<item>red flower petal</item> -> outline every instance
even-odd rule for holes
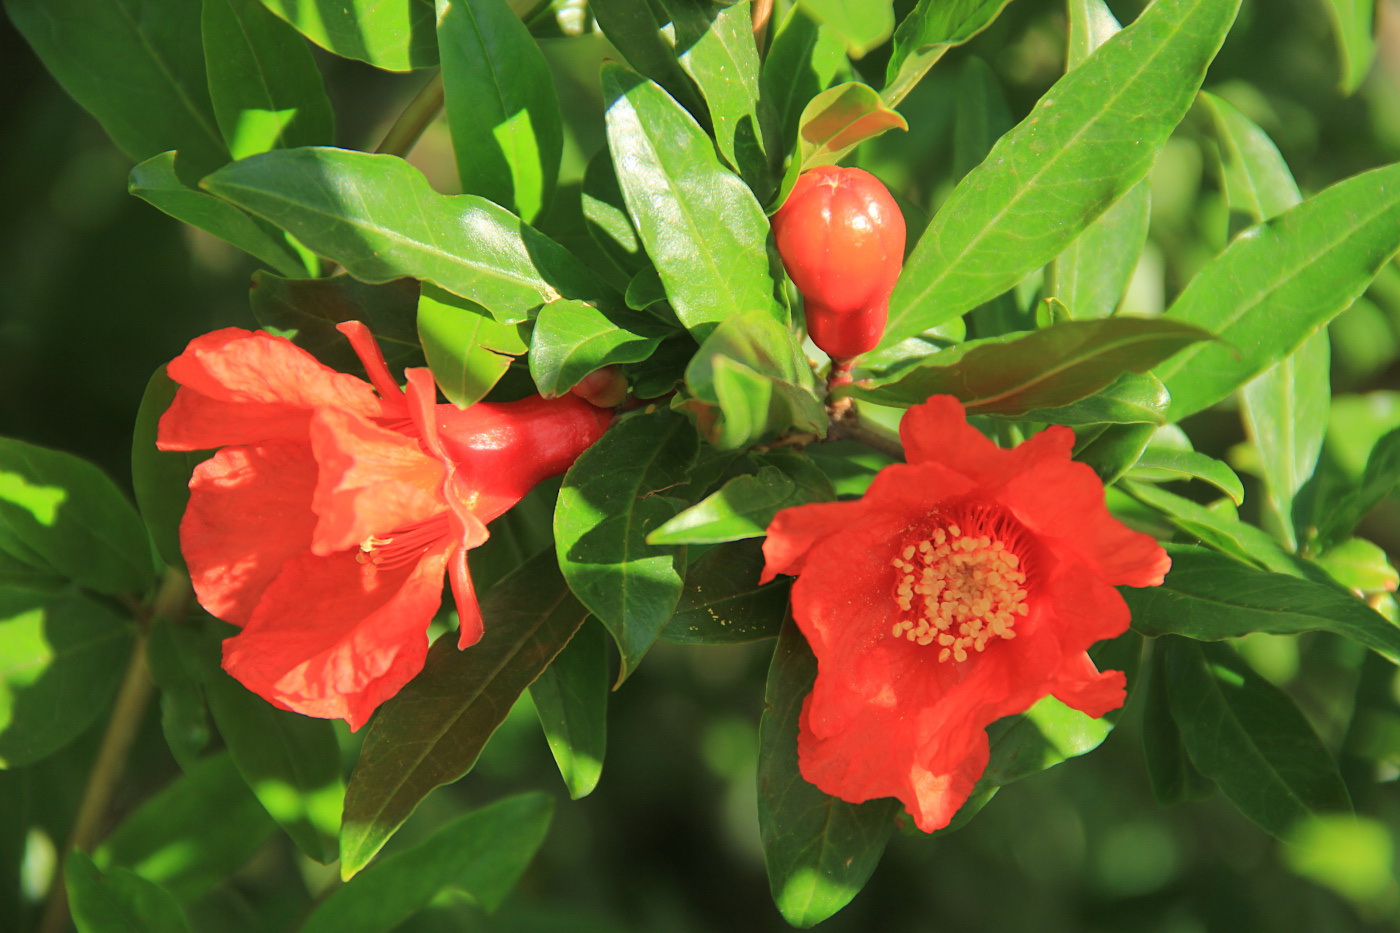
[[[244,632],[224,643],[224,668],[248,688],[279,707],[318,717],[347,719],[353,731],[363,725],[379,704],[393,695],[421,669],[428,646],[427,627],[440,604],[445,563],[453,543],[444,539],[412,561],[382,567],[363,559],[358,551],[338,553],[324,558],[307,554],[290,562],[266,591]]]
[[[257,447],[227,447],[196,467],[190,484],[191,496],[180,528],[181,544],[199,602],[212,614],[235,625],[246,625],[259,598],[288,560],[307,552],[316,520],[310,506],[318,470],[307,445],[283,442]]]
[[[967,422],[964,408],[954,397],[945,395],[931,397],[927,402],[909,409],[901,420],[900,435],[908,463],[936,462],[987,485],[998,483],[1005,477],[1043,460],[1069,460],[1075,438],[1071,430],[1062,426],[1051,426],[1015,448],[1005,449],[999,447]]]
[[[182,386],[159,425],[158,447],[169,450],[200,450],[224,445],[253,444],[271,440],[304,438],[312,409],[328,406],[373,418],[384,413],[384,404],[369,385],[356,377],[327,368],[288,340],[259,331],[226,328],[197,338],[166,368],[170,377]]]
[[[311,506],[318,517],[311,550],[320,556],[357,546],[371,536],[385,537],[398,528],[426,519],[447,509],[441,490],[446,471],[442,462],[424,454],[416,439],[399,432],[381,428],[363,418],[339,410],[326,408],[316,411],[310,426],[311,447],[321,470]]]

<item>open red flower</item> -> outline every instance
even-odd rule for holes
[[[1094,717],[1123,705],[1126,679],[1120,671],[1099,672],[1086,652],[1094,642],[1119,635],[1129,626],[1129,610],[1114,585],[1158,586],[1171,562],[1152,537],[1129,530],[1109,514],[1101,482],[1087,465],[1071,461],[1072,431],[1052,426],[1014,449],[1000,449],[968,424],[959,401],[940,395],[908,411],[900,426],[908,463],[883,468],[859,501],[805,505],[780,511],[767,530],[765,582],[779,572],[798,575],[791,594],[795,619],[818,660],[817,678],[800,716],[798,745],[801,774],[827,794],[852,802],[897,796],[922,830],[930,832],[947,825],[986,768],[990,752],[985,727],[1001,717],[1023,712],[1048,694]]]
[[[427,369],[408,369],[406,392],[393,379],[374,339],[360,322],[341,324],[373,383],[328,368],[284,338],[231,327],[197,338],[167,368],[181,388],[159,424],[158,447],[167,450],[222,449],[194,470],[180,542],[199,602],[212,614],[243,629],[224,643],[223,667],[243,684],[279,707],[322,718],[345,718],[354,730],[421,669],[428,646],[427,628],[441,601],[444,573],[450,580],[460,619],[460,646],[470,646],[482,636],[482,621],[467,565],[467,551],[488,539],[486,524],[506,511],[543,479],[561,472],[605,431],[611,415],[572,395],[550,400],[535,396],[512,403],[479,403],[465,410],[436,402],[436,385]]]

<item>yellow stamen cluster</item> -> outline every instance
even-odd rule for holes
[[[1013,639],[1015,620],[1028,614],[1026,580],[1019,558],[998,538],[964,533],[956,523],[935,530],[931,538],[906,546],[891,563],[899,572],[894,598],[903,616],[893,625],[892,634],[926,646],[936,641],[941,647],[938,660],[966,661],[969,651],[982,652],[992,638]]]

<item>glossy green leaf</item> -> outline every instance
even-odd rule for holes
[[[70,454],[0,437],[0,548],[37,566],[54,571],[82,587],[111,595],[142,595],[155,581],[149,542],[140,516],[107,476],[96,467]]]
[[[610,153],[605,150],[599,152],[590,160],[586,169],[582,187],[582,210],[590,236],[615,264],[628,275],[635,275],[649,268],[654,272],[626,206],[613,166]]]
[[[1132,612],[1133,628],[1145,635],[1181,634],[1197,640],[1220,640],[1257,632],[1292,634],[1310,631],[1329,631],[1357,642],[1392,660],[1400,659],[1400,629],[1356,597],[1333,586],[1291,576],[1255,569],[1234,559],[1193,546],[1168,545],[1173,564],[1162,586],[1143,588],[1119,588]]]
[[[125,869],[117,868],[104,875],[84,852],[71,849],[66,860],[64,881],[73,921],[79,933],[184,933],[190,929],[179,905],[171,895],[157,885]]]
[[[1318,537],[1325,542],[1335,542],[1350,534],[1365,515],[1392,492],[1400,478],[1400,428],[1382,436],[1371,449],[1360,483],[1324,519]]]
[[[1373,542],[1360,538],[1350,538],[1324,551],[1316,559],[1316,563],[1341,585],[1352,591],[1367,594],[1394,592],[1400,585],[1400,576],[1384,549]]]
[[[1373,37],[1373,13],[1376,6],[1367,0],[1326,0],[1326,7],[1330,13],[1341,66],[1340,87],[1342,92],[1349,95],[1359,88],[1369,72],[1375,55],[1375,41]]]
[[[584,299],[608,298],[608,289],[561,247],[497,205],[474,195],[443,196],[433,191],[422,174],[399,157],[312,147],[268,152],[230,165],[200,182],[205,189],[275,223],[317,253],[343,265],[355,277],[366,282],[387,282],[410,275],[484,306],[503,324],[524,321],[534,307],[562,296]]]
[[[663,640],[679,644],[729,645],[749,642],[777,636],[788,611],[789,577],[780,577],[761,586],[758,582],[765,564],[760,541],[747,540],[721,544],[707,550],[704,556],[687,567],[685,583],[675,614],[660,636]]]
[[[1054,258],[1093,220],[1143,178],[1169,134],[1187,110],[1238,9],[1238,0],[1156,0],[1141,16],[1053,86],[1024,121],[1002,138],[986,160],[957,185],[915,247],[891,299],[889,325],[882,345],[888,346],[953,318],[1014,286],[1029,272]]]
[[[464,408],[484,398],[506,372],[516,357],[525,353],[528,348],[522,325],[499,323],[482,306],[425,285],[418,301],[417,328],[424,353],[435,380],[445,396],[453,403]]]
[[[44,758],[72,741],[106,712],[122,678],[123,660],[129,656],[134,638],[133,625],[102,604],[72,591],[48,594],[28,589],[0,588],[0,768],[20,767]]]
[[[1253,671],[1235,652],[1222,645],[1199,645],[1174,638],[1165,645],[1168,698],[1185,747],[1194,765],[1206,776],[1215,781],[1241,812],[1273,835],[1284,837],[1295,823],[1311,814],[1351,810],[1351,803],[1334,761],[1291,698]]]
[[[818,166],[835,164],[859,144],[892,129],[908,130],[908,124],[904,117],[884,104],[878,93],[864,83],[848,82],[820,92],[809,101],[802,111],[798,129],[798,149],[794,160],[801,172]]]
[[[518,214],[526,223],[534,221],[551,199],[557,178],[563,143],[562,123],[552,77],[539,47],[506,0],[437,0],[437,29],[447,114],[463,193],[483,196]]]
[[[655,84],[618,65],[605,65],[603,72],[609,145],[627,207],[641,240],[658,271],[678,317],[698,339],[703,339],[718,323],[746,311],[761,309],[777,320],[786,318],[774,297],[773,261],[765,246],[771,234],[765,214],[747,185],[718,161],[712,140],[684,109]]]
[[[235,206],[187,185],[178,176],[175,165],[176,153],[167,151],[135,166],[130,173],[128,191],[172,217],[210,233],[243,250],[284,275],[297,276],[306,274],[306,268],[283,234],[272,226]]]
[[[573,592],[610,630],[623,658],[619,682],[631,674],[673,614],[681,590],[685,559],[685,548],[646,544],[646,535],[676,514],[686,504],[665,493],[686,481],[697,452],[697,438],[689,422],[667,410],[641,412],[622,419],[578,459],[566,475],[556,509],[554,526],[559,565]]]
[[[964,43],[991,24],[1010,0],[920,0],[895,30],[892,53],[886,68],[886,89],[883,96],[892,106],[902,100],[918,81],[939,59],[947,49]]]
[[[798,719],[804,697],[810,692],[816,676],[816,662],[797,627],[792,622],[783,627],[769,672],[761,724],[758,781],[759,826],[772,896],[783,917],[794,926],[808,929],[843,908],[863,887],[879,860],[900,809],[898,802],[887,798],[855,805],[825,794],[801,778],[797,757]]]
[[[843,38],[852,57],[860,57],[881,44],[890,36],[894,28],[894,12],[890,0],[798,0],[798,4],[808,13]]]
[[[1208,328],[1221,337],[1221,343],[1188,348],[1155,370],[1173,395],[1168,417],[1175,421],[1211,405],[1295,349],[1359,297],[1382,265],[1400,248],[1400,165],[1393,165],[1349,178],[1310,198],[1285,213],[1238,236],[1226,250],[1199,272],[1165,314],[1167,318]]]
[[[773,454],[754,459],[759,466],[758,472],[735,477],[714,493],[677,515],[648,536],[649,542],[661,544],[708,544],[763,536],[776,513],[782,509],[812,502],[830,501],[836,497],[829,479],[805,457],[786,454]]]
[[[1087,464],[1092,468],[1106,486],[1114,484],[1136,463],[1146,449],[1155,430],[1154,426],[1148,423],[1130,423],[1126,424],[1111,424],[1076,449],[1074,453],[1074,459]]]
[[[439,786],[458,780],[473,767],[484,746],[519,697],[560,652],[587,617],[587,609],[572,596],[556,568],[554,555],[547,551],[525,563],[495,585],[480,602],[486,630],[480,642],[466,650],[459,650],[454,636],[441,637],[430,650],[423,670],[375,714],[347,791],[340,843],[342,877],[348,880],[362,870],[428,794]]]
[[[210,101],[200,36],[200,5],[183,0],[3,0],[7,14],[60,85],[100,123],[119,148],[136,163],[171,150],[178,150],[193,177],[198,177],[227,161],[229,156],[217,126]]]
[[[832,28],[815,19],[799,5],[794,5],[776,31],[763,63],[761,78],[762,96],[775,112],[775,120],[785,146],[791,150],[796,141],[800,118],[808,102],[832,82],[846,63],[845,42]]]
[[[366,284],[346,274],[322,279],[289,279],[258,271],[253,277],[249,299],[253,314],[262,328],[288,338],[327,365],[344,372],[362,371],[362,365],[346,337],[335,326],[346,321],[364,322],[376,339],[392,372],[396,373],[406,366],[423,364],[416,323],[420,285],[411,279],[401,279],[379,284]]]
[[[1165,422],[1165,413],[1170,400],[1164,384],[1149,372],[1144,374],[1127,373],[1099,392],[1064,406],[1036,409],[1017,416],[1018,420],[1069,425],[1150,423],[1159,425]]]
[[[93,854],[94,862],[106,873],[119,865],[168,890],[180,903],[190,902],[218,884],[251,857],[277,828],[245,784],[228,754],[220,752],[200,760],[191,770],[148,798],[111,833]]]
[[[189,496],[188,484],[194,468],[210,454],[206,451],[159,451],[156,446],[159,420],[173,400],[178,387],[166,374],[164,365],[151,376],[138,409],[132,440],[132,485],[141,517],[161,559],[169,566],[184,570],[185,566],[179,540],[179,528]]]
[[[1184,348],[1211,336],[1203,330],[1156,319],[1116,318],[1093,321],[1065,322],[1025,334],[963,344],[928,357],[923,366],[907,371],[885,385],[880,378],[837,391],[880,404],[908,407],[936,394],[952,394],[963,402],[970,413],[1020,416],[1034,410],[1064,406],[1100,392],[1129,372],[1143,373]]]
[[[1182,742],[1180,731],[1172,714],[1168,692],[1166,663],[1171,639],[1163,638],[1154,643],[1143,711],[1143,743],[1144,757],[1154,796],[1160,805],[1165,806],[1186,800],[1206,796],[1214,787],[1214,783],[1200,773],[1192,763]]]
[[[959,69],[956,87],[956,110],[953,129],[953,180],[960,179],[982,162],[1000,137],[1015,124],[998,76],[982,58],[970,54]]]
[[[333,891],[300,926],[300,933],[388,933],[430,904],[433,899],[446,890],[463,891],[486,910],[494,910],[511,890],[544,840],[553,814],[553,801],[541,793],[512,796],[457,817],[413,847],[393,854]]]
[[[1303,199],[1292,175],[1277,148],[1262,130],[1225,99],[1204,91],[1200,98],[1212,119],[1220,149],[1221,164],[1226,196],[1231,209],[1244,215],[1250,224],[1267,220],[1296,206]]]
[[[980,781],[992,786],[1002,786],[1040,772],[1071,758],[1085,754],[1100,746],[1114,727],[1107,719],[1091,717],[1066,705],[1052,696],[1045,696],[1022,715],[1003,718],[987,727],[990,749],[989,762]]]
[[[600,777],[605,753],[609,676],[606,634],[602,626],[585,624],[567,646],[530,686],[530,694],[550,749],[572,800],[591,794]]]
[[[160,693],[161,729],[171,753],[183,771],[191,771],[212,736],[202,686],[185,662],[177,644],[177,624],[163,619],[156,619],[152,624],[145,643],[146,661],[151,680]]]
[[[810,365],[792,333],[763,311],[751,311],[728,319],[709,335],[686,368],[685,379],[690,398],[678,398],[676,405],[690,412],[707,441],[721,449],[738,449],[791,429],[825,435],[827,419]]]
[[[1319,578],[1318,574],[1308,572],[1309,565],[1284,549],[1269,535],[1254,525],[1242,521],[1231,512],[1206,507],[1160,488],[1147,485],[1125,483],[1122,488],[1134,497],[1162,513],[1179,529],[1218,550],[1259,568],[1292,576]]]
[[[646,265],[632,277],[628,284],[625,295],[625,301],[628,307],[638,311],[647,310],[659,303],[667,300],[665,287],[654,267]],[[675,312],[669,312],[673,319]]]
[[[1142,252],[1147,237],[1150,208],[1150,186],[1146,180],[1131,188],[1118,201],[1084,229],[1077,238],[1058,255],[1048,271],[1047,292],[1062,301],[1074,319],[1106,318],[1118,307]],[[1070,0],[1068,67],[1076,67],[1109,38],[1119,31],[1119,24],[1102,0]]]
[[[528,361],[531,374],[542,395],[552,397],[565,393],[591,372],[607,365],[642,361],[649,357],[666,334],[666,330],[653,316],[625,309],[596,307],[562,298],[541,308],[532,333]]]
[[[319,46],[339,56],[356,59],[388,71],[405,71],[438,65],[438,51],[434,27],[434,9],[432,0],[346,0],[333,4],[300,0],[261,0],[266,6]]]
[[[701,119],[706,110],[698,90],[677,59],[675,45],[658,18],[658,7],[652,3],[633,0],[590,0],[588,8],[607,38],[634,70],[655,82],[693,114]]]
[[[730,4],[718,4],[705,0],[659,0],[669,19],[679,64],[694,81],[705,100],[714,131],[715,142],[724,160],[739,172],[760,199],[765,199],[773,187],[773,162],[778,145],[774,137],[771,110],[760,106],[759,57],[753,33],[751,8],[748,0]]]
[[[273,149],[334,143],[334,117],[322,78],[309,48],[297,32],[270,12],[259,0],[205,0],[202,6],[202,38],[208,70],[209,93],[218,125],[234,159]]]
[[[341,774],[340,751],[331,722],[276,708],[232,678],[220,666],[220,635],[237,634],[230,628],[209,638],[202,637],[185,627],[175,637],[186,666],[198,676],[212,716],[237,769],[262,806],[308,857],[324,864],[338,857],[336,843],[345,791]]]
[[[1229,466],[1221,461],[1195,451],[1178,451],[1149,447],[1128,473],[1130,479],[1152,482],[1163,482],[1176,480],[1197,479],[1210,483],[1229,496],[1237,506],[1244,502],[1244,487],[1239,478]]]

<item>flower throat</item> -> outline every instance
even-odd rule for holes
[[[939,644],[938,661],[966,661],[969,652],[982,652],[992,640],[1015,638],[1014,623],[1028,613],[1025,571],[1015,550],[1020,530],[1013,522],[1001,521],[979,509],[934,529],[930,537],[909,544],[891,562],[898,572],[894,596],[901,613],[891,633],[920,645]]]

